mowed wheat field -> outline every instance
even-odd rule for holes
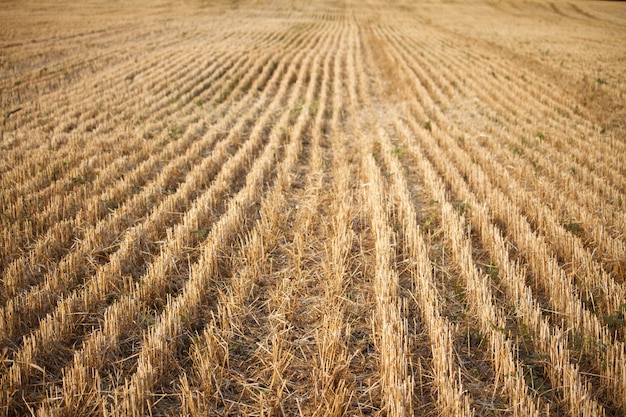
[[[158,416],[622,416],[626,415],[626,3],[601,1],[237,0],[4,1],[0,3],[0,413],[9,416]]]

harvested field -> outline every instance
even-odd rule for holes
[[[626,3],[602,1],[457,1],[147,0],[117,1],[4,0],[0,12],[0,409],[5,416],[177,416],[626,416]]]

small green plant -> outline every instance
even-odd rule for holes
[[[546,384],[546,379],[544,373],[544,364],[549,361],[549,356],[532,353],[524,366],[524,377],[528,386],[529,386],[531,390],[538,394],[544,393],[549,390],[549,385]]]
[[[612,329],[623,328],[626,326],[626,302],[620,306],[618,311],[604,317],[604,321],[607,326]]]
[[[524,152],[524,150],[522,146],[517,145],[513,145],[511,148],[511,150],[514,154],[518,155],[522,155]]]
[[[291,110],[292,114],[294,117],[298,117],[300,114],[303,108],[302,104],[296,104]]]
[[[497,282],[499,277],[499,269],[492,261],[485,267],[485,271],[490,278],[495,282]]]
[[[207,227],[203,227],[203,228],[196,230],[193,233],[197,235],[200,240],[204,240],[208,235],[210,229]]]
[[[454,204],[454,208],[463,215],[465,213],[471,208],[469,204],[462,200],[457,200]]]
[[[175,139],[180,137],[184,131],[183,127],[178,124],[178,123],[175,122],[170,125],[168,130],[170,138]]]
[[[86,184],[87,182],[87,180],[85,176],[83,175],[79,175],[81,176],[74,177],[72,178],[72,182],[76,184]]]
[[[424,128],[427,130],[431,132],[432,132],[432,128],[431,121],[427,121],[426,123],[425,121]]]
[[[228,345],[229,354],[242,358],[248,358],[252,354],[254,350],[249,347],[245,344],[235,340]]]
[[[407,151],[407,147],[405,146],[395,146],[392,152],[398,159],[403,160],[406,155]]]
[[[530,158],[529,161],[535,172],[538,171],[539,167],[538,163],[537,162],[534,158]]]
[[[423,227],[426,229],[429,229],[432,224],[433,226],[435,219],[436,221],[436,215],[435,213],[431,213],[428,217],[424,223]]]
[[[50,172],[49,175],[49,179],[52,181],[56,181],[59,177],[61,173],[61,169],[57,166],[54,166]]]
[[[118,203],[113,200],[107,200],[106,202],[105,200],[105,205],[106,209],[112,212],[116,210],[118,207]]]
[[[576,235],[579,235],[583,233],[584,229],[582,225],[572,219],[567,219],[563,224],[563,226],[567,231]]]
[[[318,99],[314,99],[310,105],[309,108],[309,112],[310,116],[315,117],[318,111],[319,103]]]

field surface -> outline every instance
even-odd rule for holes
[[[15,416],[472,416],[625,416],[626,412],[626,3],[598,1],[409,1],[201,0],[60,1],[4,1],[0,10],[0,415]]]

